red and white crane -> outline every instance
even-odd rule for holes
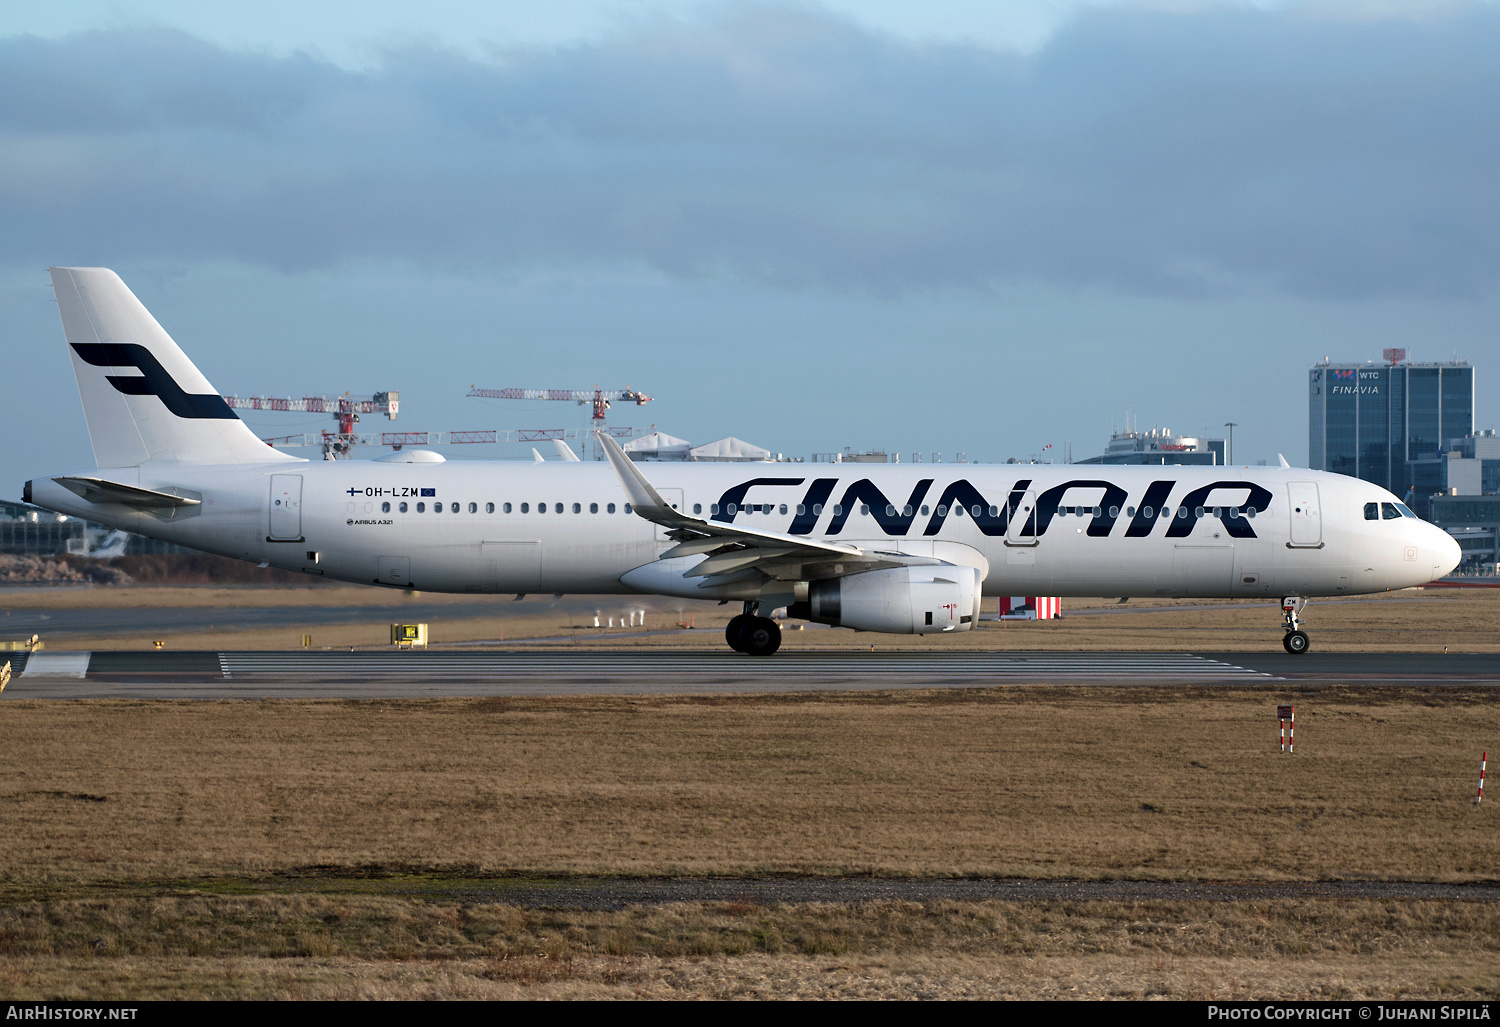
[[[558,390],[517,388],[485,389],[473,385],[466,396],[493,399],[562,401],[592,406],[590,439],[594,430],[611,431],[603,424],[613,401],[632,402],[638,406],[654,401],[651,397],[628,387],[616,390],[606,390],[596,387],[591,390]],[[623,429],[623,435],[633,434],[633,429]]]
[[[346,459],[361,437],[353,430],[361,413],[383,413],[389,421],[397,419],[399,404],[399,390],[376,392],[369,400],[353,399],[348,392],[340,397],[304,396],[300,398],[260,396],[224,396],[225,403],[232,409],[296,412],[329,413],[337,423],[337,432],[324,431],[321,436],[324,460]],[[268,444],[300,444],[303,435],[267,439]]]

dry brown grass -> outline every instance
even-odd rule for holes
[[[4,700],[0,725],[0,997],[196,998],[855,997],[1496,998],[1496,907],[1486,903],[1349,900],[1213,903],[1003,902],[776,906],[700,903],[610,913],[544,912],[433,895],[285,885],[298,868],[406,867],[429,873],[861,874],[1193,879],[1389,878],[1464,881],[1500,879],[1490,805],[1471,804],[1478,751],[1497,748],[1496,692],[1480,688],[1043,688],[775,696],[375,701],[161,702]],[[1192,601],[1174,609],[994,626],[960,637],[917,641],[822,630],[789,634],[787,647],[1211,649],[1276,646],[1275,611]],[[1318,648],[1498,651],[1499,595],[1427,593],[1437,602],[1380,598],[1311,608]],[[370,589],[54,591],[41,602],[88,604],[103,594],[133,596],[141,605],[385,603],[398,620],[404,595]],[[438,639],[557,632],[568,617],[527,602],[491,620],[433,625]],[[1298,754],[1276,753],[1274,703],[1298,703]],[[169,642],[173,648],[243,645],[248,636],[218,632]],[[701,636],[639,639],[645,645],[703,645]],[[349,629],[384,638],[385,620]],[[287,645],[271,631],[256,645]]]
[[[1283,902],[956,902],[781,906],[703,902],[612,913],[541,911],[428,895],[409,877],[339,893],[338,873],[267,884],[265,876],[312,866],[406,865],[458,872],[1009,874],[1042,877],[1495,879],[1491,808],[1470,803],[1475,755],[1495,734],[1495,704],[1486,690],[1325,689],[1298,697],[1300,753],[1275,753],[1272,689],[1023,688],[990,691],[778,697],[255,702],[6,701],[0,728],[0,997],[372,997],[1495,997],[1496,909],[1491,903],[1298,900]]]
[[[737,909],[736,904],[696,903],[608,912],[524,910],[509,906],[350,896],[225,896],[180,894],[24,903],[0,911],[0,998],[115,998],[918,997],[945,998],[1495,998],[1500,990],[1494,959],[1500,944],[1500,911],[1486,903],[1289,901],[1246,903],[968,902],[775,905]]]
[[[305,865],[463,865],[491,871],[652,874],[763,873],[1205,878],[1389,877],[1457,881],[1498,877],[1491,807],[1471,804],[1479,752],[1496,748],[1497,709],[1491,690],[1327,689],[1299,697],[1298,753],[1278,755],[1273,704],[1288,697],[1275,690],[1082,687],[700,699],[664,697],[374,701],[163,702],[6,700],[0,728],[0,865],[9,875],[122,876],[252,872]]]

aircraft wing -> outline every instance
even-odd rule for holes
[[[852,544],[817,539],[706,519],[671,508],[612,437],[599,433],[599,439],[637,515],[668,529],[668,537],[679,543],[659,556],[661,560],[705,554],[709,556],[685,572],[683,577],[702,577],[704,587],[737,582],[756,575],[783,580],[803,580],[831,578],[885,567],[940,564],[944,561],[929,557],[867,549]]]

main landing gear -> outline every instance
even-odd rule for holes
[[[775,620],[758,616],[759,602],[745,601],[743,613],[731,619],[726,626],[726,641],[732,649],[754,656],[766,656],[776,653],[781,643],[781,631]]]
[[[1283,624],[1286,630],[1283,640],[1283,646],[1287,653],[1295,655],[1303,654],[1308,650],[1310,643],[1307,633],[1301,629],[1298,615],[1308,602],[1305,598],[1295,596],[1283,597],[1282,606],[1284,614]]]

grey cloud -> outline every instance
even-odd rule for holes
[[[376,73],[346,73],[310,57],[234,53],[168,32],[95,32],[58,41],[0,40],[0,212],[13,256],[33,261],[231,258],[293,271],[367,257],[502,266],[542,261],[641,261],[680,276],[727,274],[789,288],[810,286],[880,292],[1035,281],[1166,294],[1273,289],[1311,296],[1469,294],[1493,291],[1500,268],[1500,225],[1493,186],[1500,164],[1500,11],[1477,5],[1431,21],[1331,22],[1292,11],[1114,12],[1085,18],[1032,57],[896,42],[802,11],[749,7],[709,26],[677,26],[562,51],[500,53],[488,64],[428,50],[391,52]]]

